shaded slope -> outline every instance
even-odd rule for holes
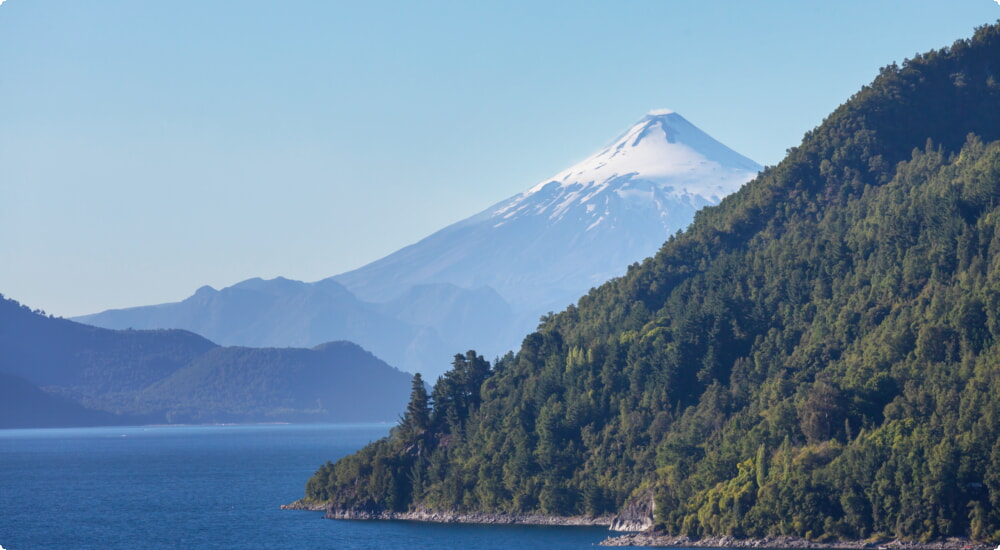
[[[145,390],[141,397],[152,410],[162,411],[170,422],[228,422],[267,421],[324,422],[393,421],[403,412],[409,391],[411,376],[389,366],[358,346],[348,342],[332,342],[312,349],[231,347],[212,350],[169,377]]]
[[[114,415],[109,413],[87,409],[72,401],[45,392],[22,378],[0,372],[0,429],[28,428],[75,427],[111,425],[125,425],[137,423],[140,419]]]

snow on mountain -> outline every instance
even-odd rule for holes
[[[599,196],[611,190],[621,198],[635,202],[668,199],[699,208],[707,204],[715,204],[753,177],[762,167],[710,137],[678,114],[669,110],[657,110],[650,113],[611,144],[585,160],[504,203],[490,215],[501,219],[494,226],[500,226],[519,214],[548,215],[550,219],[562,218],[574,205],[589,204],[587,212],[594,220],[587,230],[593,229],[612,213],[600,208]],[[547,198],[538,200],[543,193]]]
[[[334,277],[364,300],[379,301],[391,300],[414,284],[449,283],[465,288],[491,287],[534,322],[548,308],[561,309],[591,288],[625,272],[626,266],[653,254],[669,236],[690,224],[697,209],[714,204],[756,175],[763,167],[710,137],[672,110],[652,111],[608,146],[578,164],[470,218],[449,226],[417,243],[359,269]]]

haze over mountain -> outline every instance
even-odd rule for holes
[[[424,355],[436,356],[448,350],[434,329],[395,318],[369,303],[363,302],[334,280],[307,283],[280,278],[270,280],[250,279],[218,291],[205,285],[183,302],[110,311],[75,319],[82,322],[107,328],[128,329],[181,328],[195,332],[223,345],[235,345],[259,347],[310,347],[331,340],[346,340],[354,342],[369,350],[379,350],[379,357],[395,365],[415,364]],[[446,315],[445,311],[438,311],[438,315]]]
[[[313,283],[252,279],[219,291],[205,287],[183,302],[110,311],[77,318],[81,322],[109,328],[184,328],[226,345],[277,346],[310,346],[336,338],[357,342],[394,366],[434,378],[449,366],[453,354],[474,346],[491,358],[514,348],[546,312],[562,309],[580,294],[614,276],[623,275],[628,265],[654,254],[665,239],[688,225],[700,207],[718,202],[756,174],[761,166],[726,147],[671,110],[652,111],[600,152],[525,191],[362,268]]]
[[[221,347],[198,335],[184,330],[110,330],[45,316],[0,295],[0,428],[192,422],[262,422],[285,421],[312,422],[391,421],[402,411],[412,378],[350,342],[330,342],[310,349]]]

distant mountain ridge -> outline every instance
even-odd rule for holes
[[[127,328],[142,329],[181,328],[195,332],[223,345],[241,345],[259,347],[309,347],[333,340],[349,340],[367,349],[383,350],[382,358],[394,364],[407,364],[413,361],[405,346],[386,346],[388,342],[421,342],[424,346],[437,350],[446,348],[434,332],[422,326],[402,321],[384,313],[377,307],[359,300],[338,282],[329,279],[313,283],[305,283],[280,277],[269,280],[254,278],[220,290],[205,286],[182,302],[108,311],[95,315],[79,317],[78,321],[108,328],[123,329]]]
[[[283,348],[223,348],[196,334],[181,330],[110,330],[45,316],[11,300],[0,298],[0,427],[30,427],[162,423],[369,421],[389,421],[395,419],[404,407],[412,377],[386,364],[352,342],[331,342],[309,349]]]
[[[226,345],[275,346],[311,346],[329,340],[353,340],[391,364],[411,372],[422,372],[429,381],[446,370],[454,353],[475,347],[490,358],[517,347],[523,335],[534,329],[543,314],[563,308],[585,291],[625,272],[627,266],[655,253],[665,239],[688,225],[699,207],[716,203],[755,175],[762,167],[715,140],[676,113],[664,110],[651,112],[605,148],[580,163],[500,203],[361,268],[310,284],[281,278],[266,281],[254,278],[218,291],[205,286],[183,302],[109,311],[75,318],[82,322],[108,328],[184,328]]]

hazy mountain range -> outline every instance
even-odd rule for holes
[[[47,316],[0,296],[0,428],[163,423],[393,421],[403,411],[411,386],[411,376],[390,366],[351,342],[330,342],[309,349],[221,347],[200,336],[185,330],[109,330]]]
[[[225,345],[307,347],[331,340],[347,340],[358,343],[389,363],[410,372],[423,372],[429,381],[448,368],[453,354],[474,348],[490,358],[518,346],[522,336],[535,328],[541,315],[562,309],[592,287],[624,273],[628,265],[653,254],[668,237],[687,226],[698,208],[716,203],[755,175],[762,167],[724,146],[672,111],[653,111],[592,157],[517,195],[362,268],[313,283],[278,278],[271,280],[251,279],[219,291],[205,286],[183,302],[107,311],[77,318],[81,322],[113,329],[183,328]]]

